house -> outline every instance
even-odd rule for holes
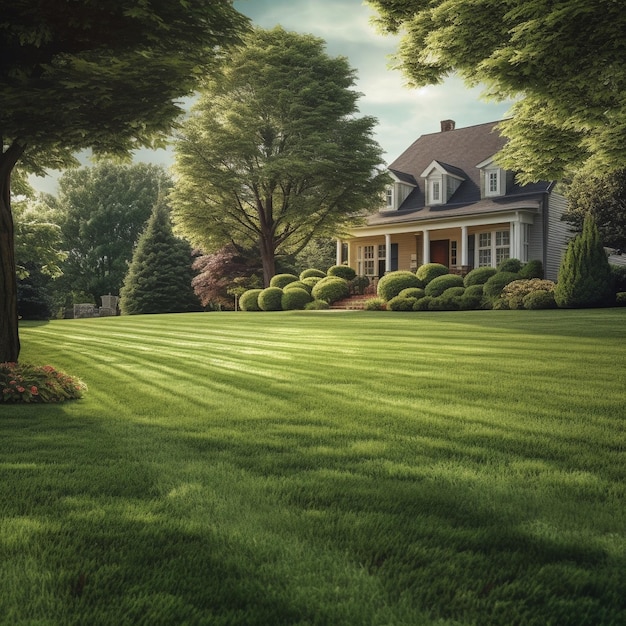
[[[567,201],[554,191],[554,183],[548,182],[520,185],[516,183],[514,173],[500,168],[494,159],[506,142],[496,129],[497,122],[456,129],[453,120],[443,120],[440,132],[421,136],[388,167],[391,181],[377,213],[368,215],[364,225],[350,229],[337,245],[337,263],[346,262],[360,275],[376,278],[395,270],[416,270],[422,263],[437,262],[448,266],[452,272],[463,274],[475,267],[496,265],[506,258],[517,258],[523,261],[542,260],[546,278],[555,279],[568,236],[567,223],[560,221]]]

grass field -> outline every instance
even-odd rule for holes
[[[59,405],[0,406],[0,624],[5,625],[376,625],[626,625],[626,308],[588,311],[481,311],[415,314],[358,312],[218,313],[70,320],[22,324],[22,361],[52,364],[85,380],[89,389],[84,399]]]

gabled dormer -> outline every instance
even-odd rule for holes
[[[404,201],[414,189],[418,186],[413,176],[399,171],[389,169],[388,174],[393,182],[386,187],[385,202],[383,209],[387,211],[398,210]]]
[[[428,206],[443,204],[447,203],[461,184],[466,178],[464,172],[458,168],[433,160],[422,173],[420,177],[424,180],[425,204]]]
[[[507,179],[512,177],[507,175],[506,171],[495,164],[493,155],[475,166],[480,170],[481,198],[504,196],[507,192]]]

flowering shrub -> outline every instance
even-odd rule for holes
[[[20,363],[5,362],[0,364],[0,388],[2,392],[2,401],[10,403],[52,403],[81,398],[87,386],[78,379],[55,369],[51,366],[37,366]]]
[[[535,278],[533,279],[522,279],[513,281],[507,284],[503,289],[500,296],[502,300],[506,300],[510,309],[524,309],[524,299],[527,295],[536,291],[542,291],[553,292],[555,288],[555,282],[548,280]]]

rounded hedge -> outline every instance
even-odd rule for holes
[[[549,309],[556,308],[556,304],[553,291],[543,290],[537,290],[526,295],[523,299],[523,308],[532,310],[537,309]]]
[[[366,276],[357,276],[348,282],[352,293],[359,295],[363,295],[370,282],[369,278]]]
[[[520,260],[515,258],[508,258],[510,259],[505,259],[498,264],[497,269],[498,272],[504,272],[519,273],[522,267],[522,264]]]
[[[475,296],[482,297],[483,295],[484,286],[481,284],[473,284],[475,285],[466,286],[465,291],[463,295],[466,296],[470,296],[474,297]]]
[[[464,283],[463,277],[453,274],[444,274],[446,275],[437,276],[428,283],[425,288],[425,295],[433,297],[437,297],[443,294],[443,292],[452,287],[463,287]]]
[[[313,268],[309,268],[304,270],[300,273],[299,278],[302,282],[306,278],[316,277],[317,278],[323,278],[327,275],[324,271]]]
[[[281,300],[281,305],[283,310],[295,310],[304,309],[305,305],[312,300],[310,293],[306,289],[300,288],[293,288],[288,290],[284,290]]]
[[[290,283],[298,280],[298,276],[291,274],[283,273],[285,274],[277,274],[271,278],[270,283],[270,287],[277,287],[282,288],[286,286],[286,285]]]
[[[626,292],[617,292],[616,295],[616,306],[626,306]]]
[[[430,296],[426,296],[419,299],[414,303],[413,308],[414,311],[428,311],[430,304],[434,298]]]
[[[246,291],[240,296],[239,300],[239,304],[240,308],[244,311],[261,311],[260,307],[258,303],[258,298],[263,289],[251,289]]]
[[[431,282],[435,278],[449,273],[449,269],[445,265],[437,263],[428,263],[420,266],[417,270],[416,275],[422,282],[424,286]]]
[[[475,310],[481,308],[482,298],[483,298],[482,293],[478,294],[474,292],[468,291],[473,287],[481,287],[483,286],[474,285],[466,289],[464,294],[460,298],[460,306],[461,310]]]
[[[344,279],[350,281],[356,277],[356,271],[352,268],[346,265],[337,265],[330,267],[327,271],[327,276],[336,276]]]
[[[422,288],[414,287],[410,287],[402,290],[398,295],[404,297],[408,298],[409,297],[418,299],[425,296],[425,290]]]
[[[423,288],[423,283],[413,272],[400,270],[388,273],[379,279],[377,287],[377,295],[388,301],[395,297],[404,289],[412,287]]]
[[[324,300],[330,304],[348,296],[349,294],[349,286],[347,281],[342,278],[334,276],[328,276],[323,278],[313,286],[311,293],[314,299]]]
[[[330,305],[326,301],[320,300],[313,300],[305,305],[305,310],[325,310],[329,309]]]
[[[312,285],[310,285],[302,281],[298,280],[287,284],[283,289],[285,291],[298,288],[303,289],[310,293],[312,289]]]
[[[280,287],[271,286],[262,290],[258,297],[258,303],[261,310],[266,311],[278,311],[282,310],[282,297],[284,292]]]
[[[484,285],[487,281],[490,278],[497,273],[497,269],[490,267],[480,267],[472,270],[464,277],[464,285],[467,287],[474,285]]]
[[[538,260],[531,260],[524,265],[519,272],[521,278],[528,279],[536,278],[543,279],[544,273],[542,262]]]
[[[307,277],[301,278],[300,282],[308,286],[312,289],[315,284],[324,278],[325,277],[314,276],[311,276]]]
[[[418,300],[417,298],[400,296],[396,296],[387,302],[387,308],[392,311],[413,311],[413,306]]]
[[[382,298],[372,298],[367,300],[364,304],[365,310],[372,311],[382,311],[387,310],[387,305],[386,301]]]
[[[500,294],[506,285],[515,280],[519,279],[519,274],[510,272],[498,272],[489,278],[484,285],[484,295],[491,299],[497,298]]]

